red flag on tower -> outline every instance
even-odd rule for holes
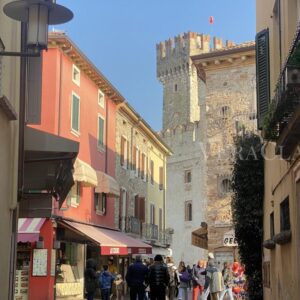
[[[212,25],[214,23],[214,19],[213,16],[210,16],[209,19],[209,23]]]

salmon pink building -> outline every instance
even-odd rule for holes
[[[43,54],[42,98],[41,111],[41,123],[32,127],[51,134],[73,140],[78,142],[80,146],[78,156],[74,162],[74,169],[73,178],[75,183],[63,203],[52,198],[47,201],[31,203],[26,207],[22,207],[22,215],[28,217],[19,222],[19,256],[26,259],[26,265],[29,270],[28,275],[29,288],[27,294],[28,299],[32,300],[71,297],[82,300],[84,296],[84,271],[86,259],[93,258],[97,261],[98,268],[107,263],[109,257],[113,259],[119,273],[124,276],[131,254],[138,253],[151,253],[151,246],[134,239],[119,231],[119,215],[115,215],[115,209],[119,204],[120,188],[115,178],[115,172],[116,152],[115,148],[116,134],[116,114],[118,105],[126,100],[63,32],[49,33],[49,40],[48,51]],[[37,218],[41,218],[35,231],[40,233],[32,237],[32,230],[37,222]],[[20,272],[24,263],[20,258]],[[35,223],[30,226],[30,221]]]

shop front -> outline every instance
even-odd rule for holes
[[[58,220],[57,238],[60,242],[60,247],[58,257],[58,270],[56,278],[56,294],[57,298],[69,296],[78,288],[77,298],[80,291],[83,295],[84,289],[84,267],[87,259],[92,258],[97,262],[97,271],[101,271],[104,264],[108,265],[110,269],[116,275],[118,279],[113,289],[114,295],[121,295],[126,293],[127,289],[124,279],[129,265],[132,259],[132,255],[139,254],[151,254],[152,250],[151,246],[118,231],[66,220]],[[67,268],[72,276],[63,276]],[[77,284],[73,289],[70,284],[71,282]]]
[[[53,242],[55,238],[55,231],[52,219],[40,218],[21,218],[18,222],[18,238],[16,264],[15,293],[15,300],[24,300],[53,299],[54,295],[53,290],[48,288],[54,286],[56,258],[55,257],[55,251]]]

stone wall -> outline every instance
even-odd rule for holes
[[[223,246],[223,236],[225,232],[230,230],[232,225],[231,206],[231,193],[225,193],[222,190],[222,182],[227,179],[231,181],[231,174],[233,169],[234,149],[234,140],[237,135],[240,135],[247,131],[255,131],[256,128],[255,67],[253,57],[247,62],[240,61],[222,68],[212,68],[206,70],[206,96],[207,140],[207,187],[208,209],[209,251]]]

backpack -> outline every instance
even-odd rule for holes
[[[214,268],[209,272],[211,273],[210,280],[210,291],[214,293],[215,292],[219,292],[223,290],[224,289],[224,285],[222,273],[216,268]]]
[[[180,279],[182,282],[189,282],[191,279],[191,277],[188,271],[187,270],[185,271],[181,274]]]

